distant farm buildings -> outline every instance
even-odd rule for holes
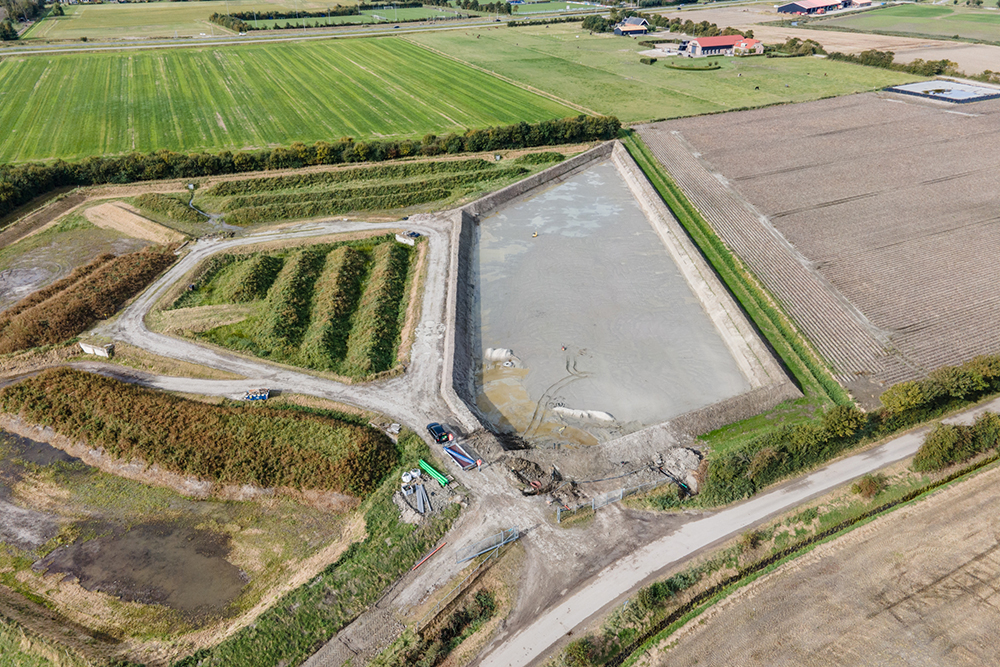
[[[779,6],[777,11],[780,13],[801,14],[822,14],[827,12],[855,7],[870,7],[872,4],[872,0],[841,0],[837,1],[827,0],[798,0],[798,1]]]
[[[734,56],[761,54],[765,51],[763,43],[758,40],[737,35],[725,35],[727,36],[704,37],[695,38],[681,42],[679,52],[690,57],[700,57],[720,55]]]
[[[614,34],[619,36],[642,35],[647,34],[649,24],[647,20],[637,17],[630,17],[615,26],[614,30]]]

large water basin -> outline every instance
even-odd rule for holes
[[[533,443],[594,444],[743,393],[750,387],[711,321],[612,163],[605,161],[535,195],[503,208],[481,221],[475,253],[477,340],[482,362],[477,379],[477,403],[481,413],[501,431],[516,434]]]

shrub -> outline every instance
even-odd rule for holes
[[[398,455],[389,438],[373,429],[334,418],[298,412],[267,409],[260,406],[223,407],[179,398],[74,369],[62,368],[44,372],[0,391],[0,407],[6,412],[20,415],[25,421],[52,427],[57,433],[104,449],[112,456],[127,460],[138,459],[174,472],[228,484],[253,484],[264,488],[279,487],[329,490],[364,497],[396,463]]]
[[[642,57],[640,58],[640,62],[641,64],[650,65],[654,64],[658,61],[657,60],[656,58],[646,57]]]
[[[855,406],[836,405],[824,414],[822,424],[823,430],[827,438],[848,439],[853,438],[864,426],[867,418]]]
[[[858,494],[867,500],[874,498],[877,495],[885,488],[886,482],[885,476],[880,473],[870,473],[865,475],[852,485],[851,489],[853,493]]]
[[[61,343],[81,333],[98,320],[110,317],[128,300],[145,288],[155,277],[176,260],[171,247],[154,246],[105,261],[81,278],[55,293],[45,289],[51,296],[19,312],[8,320],[0,336],[0,355],[40,346]]]
[[[515,158],[514,163],[521,164],[537,165],[562,162],[565,158],[564,154],[548,151],[546,152],[528,153]]]
[[[891,412],[898,413],[902,413],[923,406],[925,400],[924,395],[919,384],[914,381],[906,381],[892,386],[881,395],[880,399],[884,407]]]
[[[113,254],[107,253],[101,255],[85,265],[74,269],[70,275],[28,295],[0,314],[0,335],[3,330],[15,316],[38,305],[57,294],[63,291],[89,275],[115,257]]]
[[[961,425],[938,423],[926,437],[924,443],[913,458],[913,469],[919,471],[934,471],[964,460],[970,457],[972,453],[972,447],[971,428]]]

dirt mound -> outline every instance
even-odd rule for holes
[[[142,216],[132,207],[122,203],[106,203],[86,210],[84,214],[88,221],[99,227],[112,229],[132,237],[144,239],[163,244],[178,242],[184,240],[184,235],[176,231],[154,222]]]

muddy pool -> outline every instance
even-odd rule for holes
[[[36,559],[46,552],[45,544],[67,527],[84,536],[67,545],[57,547],[32,565],[33,571],[75,578],[84,589],[107,593],[123,600],[169,606],[192,620],[223,614],[248,581],[246,574],[226,559],[232,549],[228,534],[192,527],[218,504],[180,498],[174,503],[184,516],[132,523],[76,507],[47,504],[37,507],[21,499],[17,491],[18,484],[31,474],[60,466],[64,475],[75,477],[102,474],[51,445],[0,431],[0,546]]]
[[[482,414],[503,432],[516,433],[532,443],[594,444],[743,393],[750,388],[721,337],[612,163],[606,161],[482,219],[474,252],[477,331],[474,342],[482,360],[477,379],[477,404]]]

